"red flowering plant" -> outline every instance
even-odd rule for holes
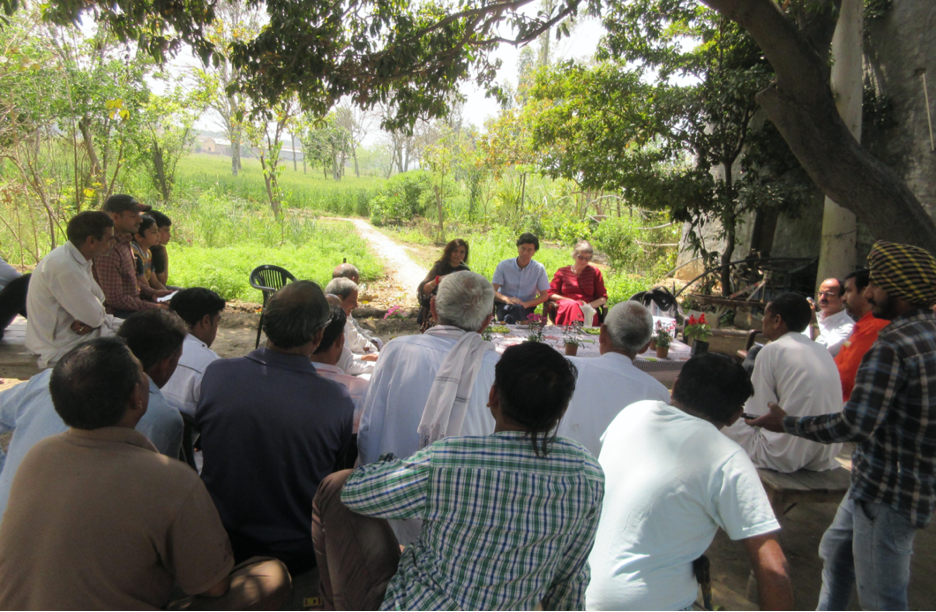
[[[684,333],[686,338],[698,340],[700,342],[707,342],[713,333],[711,328],[706,321],[704,312],[697,320],[694,316],[690,315],[686,322]]]

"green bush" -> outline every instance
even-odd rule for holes
[[[434,196],[432,189],[430,173],[423,170],[417,170],[396,175],[387,181],[381,188],[379,194],[370,201],[370,218],[372,223],[379,226],[390,224],[398,224],[409,221],[417,217],[425,216]]]

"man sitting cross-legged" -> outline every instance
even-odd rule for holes
[[[169,311],[155,310],[135,314],[124,321],[118,333],[142,365],[149,379],[148,409],[135,428],[150,440],[160,453],[175,458],[179,457],[183,434],[183,422],[178,410],[166,402],[160,391],[172,375],[180,356],[185,333],[182,321]],[[14,430],[7,457],[0,474],[0,518],[8,503],[11,484],[21,463],[31,448],[43,439],[66,431],[68,427],[53,407],[53,398],[50,391],[51,370],[46,370],[27,381],[0,394],[0,431]]]
[[[445,438],[404,459],[386,457],[377,463],[331,475],[323,481],[313,505],[313,533],[326,609],[457,610],[534,609],[540,602],[546,610],[581,610],[589,574],[586,559],[593,543],[604,490],[604,475],[593,457],[577,442],[549,435],[564,412],[575,387],[575,367],[550,347],[532,342],[508,348],[497,365],[495,382],[485,396],[495,424],[490,435]],[[419,539],[402,553],[386,518],[422,518],[426,524]],[[439,294],[451,280],[443,280]]]
[[[10,503],[0,526],[0,609],[164,609],[168,604],[175,584],[194,598],[186,602],[189,609],[244,609],[266,606],[277,610],[289,593],[289,576],[282,564],[270,559],[235,570],[229,541],[213,504],[197,474],[182,462],[159,455],[148,439],[133,429],[148,410],[149,382],[141,366],[119,338],[99,338],[78,347],[64,355],[52,371],[49,385],[56,412],[72,429],[39,442],[23,460],[12,487]]]
[[[596,457],[601,449],[601,437],[608,426],[622,409],[631,404],[643,400],[669,401],[670,394],[663,385],[648,374],[637,369],[633,364],[637,354],[647,349],[653,329],[653,318],[647,309],[638,302],[630,301],[616,304],[609,312],[601,327],[598,339],[601,357],[597,359],[574,357],[569,358],[578,370],[576,391],[556,434],[574,439],[583,445]]]
[[[771,341],[758,353],[751,379],[754,386],[754,394],[746,404],[744,411],[755,416],[769,413],[768,403],[777,402],[789,407],[792,414],[803,417],[841,411],[842,407],[841,385],[836,364],[826,347],[810,340],[802,334],[812,314],[807,300],[799,295],[787,292],[771,300],[765,309],[762,325],[763,334]],[[841,448],[841,444],[826,445],[800,438],[749,427],[740,421],[722,430],[724,434],[744,447],[757,467],[768,468],[787,473],[803,469],[818,471],[834,469],[839,465],[835,458]]]
[[[215,292],[204,288],[191,288],[179,291],[170,301],[170,309],[178,314],[186,324],[187,333],[178,367],[172,377],[162,390],[167,400],[183,412],[194,416],[201,393],[201,384],[204,373],[208,365],[220,357],[210,348],[216,338],[222,312],[226,305],[226,301]]]
[[[321,479],[344,466],[351,443],[354,406],[345,386],[319,375],[309,358],[321,341],[329,316],[329,306],[319,286],[310,281],[295,281],[280,289],[266,304],[263,329],[268,344],[242,358],[216,360],[205,369],[196,419],[200,427],[204,465],[202,476],[228,532],[238,561],[259,554],[277,557],[286,563],[293,574],[303,573],[314,565],[311,531],[312,499]]]
[[[73,347],[86,340],[114,334],[119,322],[106,313],[104,303],[105,296],[92,275],[92,261],[110,251],[115,244],[114,223],[110,215],[101,211],[86,211],[78,214],[69,221],[66,232],[68,241],[55,249],[40,261],[33,273],[26,299],[28,314],[25,347],[38,356],[39,368],[49,367]]]
[[[687,610],[697,598],[698,585],[693,575],[693,562],[707,550],[720,526],[732,540],[743,541],[758,583],[760,610],[792,610],[793,600],[784,555],[774,534],[780,528],[753,464],[741,447],[717,431],[741,418],[743,403],[754,390],[744,368],[725,356],[706,352],[687,361],[674,385],[671,402],[645,401],[626,407],[607,429],[599,461],[606,476],[606,491],[594,547],[589,558],[592,578],[585,596],[588,610]]]
[[[362,378],[348,375],[337,365],[342,353],[345,337],[345,331],[346,315],[340,307],[331,306],[329,322],[325,328],[321,342],[310,358],[318,374],[324,377],[340,383],[346,387],[354,404],[354,417],[353,432],[357,435],[364,400],[368,386],[368,381]]]

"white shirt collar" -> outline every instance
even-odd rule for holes
[[[311,362],[317,371],[318,370],[326,371],[338,374],[346,374],[345,371],[336,365],[324,364],[325,363]]]
[[[623,364],[633,365],[632,360],[627,356],[623,354],[614,351],[610,351],[600,355],[601,358],[611,360],[617,361]]]

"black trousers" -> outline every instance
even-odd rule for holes
[[[27,317],[26,306],[26,298],[31,274],[26,274],[11,281],[0,293],[0,339],[3,335],[3,332],[12,321],[17,314]]]

